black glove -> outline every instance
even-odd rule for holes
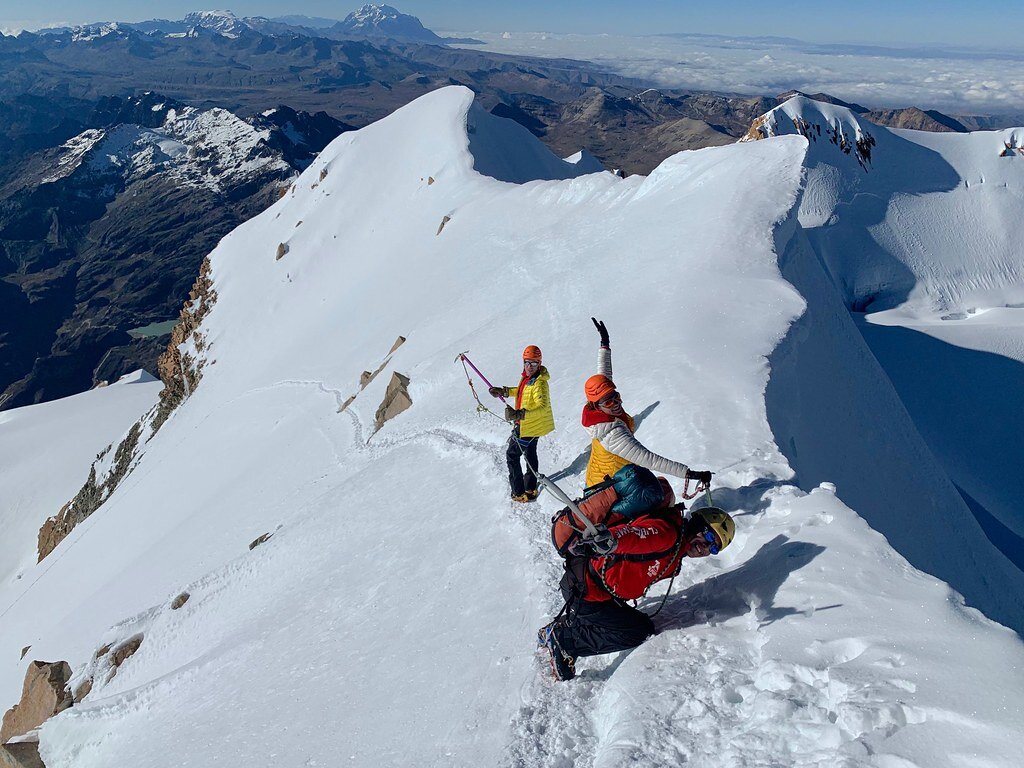
[[[610,348],[610,341],[608,332],[604,322],[592,317],[592,321],[600,334],[600,343],[602,347]]]
[[[713,473],[710,471],[696,471],[687,469],[685,480],[696,480],[699,484],[710,485]]]
[[[512,406],[506,405],[505,410],[505,419],[508,421],[519,421],[526,417],[526,409],[515,410]]]
[[[508,387],[501,387],[493,386],[488,389],[489,394],[495,398],[499,398],[508,397]]]

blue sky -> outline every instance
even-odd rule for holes
[[[676,0],[514,0],[404,0],[391,3],[402,11],[419,16],[427,26],[444,30],[541,31],[638,35],[666,32],[695,32],[746,36],[765,35],[793,37],[816,42],[845,42],[910,45],[940,43],[957,46],[988,46],[1024,49],[1020,15],[1009,12],[1012,3],[978,0],[970,4],[945,0],[859,0],[855,3],[818,0],[763,2],[744,0],[699,3]],[[325,0],[217,0],[213,3],[169,1],[158,3],[142,3],[125,0],[49,0],[45,3],[7,2],[0,3],[0,26],[8,29],[58,23],[81,23],[100,20],[135,21],[152,18],[180,18],[191,10],[226,7],[240,15],[278,15],[296,13],[341,18],[360,3]]]

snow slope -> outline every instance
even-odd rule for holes
[[[802,235],[797,223],[807,142],[799,137],[680,153],[645,178],[590,174],[543,151],[531,134],[474,106],[467,88],[445,88],[329,145],[284,198],[225,238],[210,256],[217,302],[203,322],[204,379],[149,443],[136,469],[101,508],[20,584],[0,586],[0,697],[15,698],[25,668],[16,653],[31,638],[36,657],[65,657],[92,692],[42,728],[41,747],[49,768],[124,765],[181,765],[594,766],[1012,766],[1023,731],[1024,650],[1018,635],[968,607],[948,585],[915,569],[825,484],[807,494],[789,482],[794,474],[770,428],[765,401],[769,356],[810,302],[781,277],[778,261]],[[571,491],[580,488],[586,441],[578,425],[581,385],[596,363],[592,313],[609,323],[618,383],[649,447],[717,473],[715,501],[738,515],[738,538],[720,557],[687,564],[657,621],[662,633],[631,653],[580,661],[581,677],[561,686],[544,679],[531,652],[536,630],[560,608],[547,522],[559,504],[511,505],[502,466],[507,425],[476,411],[455,355],[465,350],[496,383],[513,383],[522,346],[538,343],[550,370],[557,431],[541,442],[541,465]],[[373,433],[373,417],[393,371],[409,376],[412,407]],[[982,563],[992,550],[984,538],[962,535],[951,562]],[[115,673],[102,649],[141,637],[142,645]],[[398,335],[408,337],[377,377],[360,390],[361,371],[377,369]],[[994,590],[976,596],[1021,622]],[[1013,570],[992,577],[1019,595]],[[265,532],[273,536],[250,552],[247,544]]]
[[[131,424],[155,404],[161,383],[143,371],[135,371],[110,385],[56,401],[0,412],[0,531],[0,584],[7,585],[20,578],[25,569],[31,570],[36,561],[37,534],[42,523],[74,495],[87,477],[90,462],[101,452],[118,441]]]
[[[877,454],[852,462],[847,447],[819,434],[818,421],[836,413],[834,402],[815,409],[804,403],[806,431],[822,439],[812,451],[805,435],[801,457],[786,451],[799,475],[812,485],[822,478],[837,482],[842,496],[891,538],[913,562],[952,581],[949,573],[917,558],[897,538],[909,533],[880,526],[876,518],[889,515],[892,495],[907,487],[905,470],[892,481],[876,477],[879,464],[892,468],[912,457],[917,467],[933,463],[922,453],[932,452],[941,466],[925,470],[926,482],[915,493],[923,510],[966,505],[994,545],[1020,569],[1024,567],[1024,481],[1018,468],[1024,463],[1019,400],[1024,374],[1024,198],[1024,159],[1018,149],[1024,129],[949,135],[888,129],[868,123],[845,108],[796,96],[763,117],[756,129],[759,135],[803,134],[810,137],[806,190],[798,213],[814,257],[790,259],[791,268],[807,273],[816,258],[838,290],[828,311],[841,316],[840,303],[852,308],[872,352],[851,366],[847,357],[834,363],[833,372],[846,364],[855,372],[840,380],[862,384],[876,357],[894,388],[884,381],[864,396],[843,433],[892,431],[889,408],[870,407],[880,399],[906,406],[925,444],[879,463]],[[961,498],[950,501],[941,488],[951,486],[941,475],[946,475]],[[835,387],[818,388],[828,398],[841,394]],[[817,355],[829,354],[830,338],[819,345]],[[798,276],[786,275],[807,296]],[[858,156],[857,141],[871,157]],[[821,332],[824,323],[804,323]]]

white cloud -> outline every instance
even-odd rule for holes
[[[822,91],[871,108],[916,106],[954,112],[1024,112],[1024,53],[959,49],[955,51],[895,49],[849,46],[826,46],[787,41],[701,36],[663,36],[637,37],[541,33],[517,33],[509,39],[497,34],[474,32],[472,36],[485,41],[488,50],[514,54],[585,59],[617,72],[669,87],[764,95],[774,95],[793,88],[813,92]]]

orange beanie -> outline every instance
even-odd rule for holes
[[[534,345],[528,345],[523,352],[523,360],[535,360],[539,362],[542,361],[542,354],[540,348]]]
[[[587,379],[584,386],[585,392],[588,402],[596,403],[616,390],[613,380],[601,374],[597,374]]]

